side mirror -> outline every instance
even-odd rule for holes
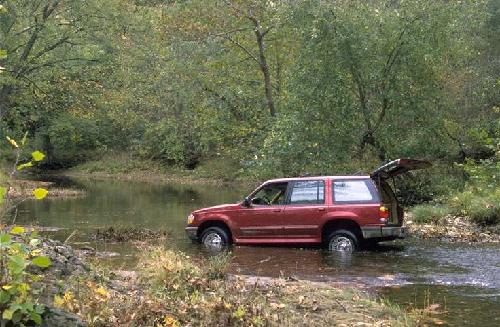
[[[246,197],[243,201],[242,205],[245,207],[251,207],[251,199],[248,197]]]

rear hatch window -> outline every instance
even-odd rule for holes
[[[364,180],[333,180],[333,201],[340,204],[361,203],[379,203],[380,201],[379,195],[376,188],[371,179]]]

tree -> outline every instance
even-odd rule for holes
[[[293,97],[290,114],[285,125],[290,127],[277,130],[275,140],[269,142],[270,155],[294,151],[295,146],[298,154],[309,153],[308,159],[293,158],[293,160],[316,162],[327,154],[338,166],[354,158],[371,158],[371,151],[382,162],[393,156],[411,155],[416,156],[440,156],[448,150],[450,141],[444,134],[443,122],[450,112],[449,99],[443,90],[449,70],[455,69],[448,60],[467,54],[461,47],[463,41],[471,43],[470,35],[463,32],[472,20],[479,26],[484,18],[482,3],[470,2],[451,4],[442,2],[390,1],[337,1],[333,3],[324,1],[305,1],[295,9],[295,17],[302,34],[302,49],[294,71],[290,86]],[[285,140],[296,140],[297,144],[289,145],[287,152]],[[328,167],[316,167],[325,171]],[[287,155],[285,162],[292,161]]]

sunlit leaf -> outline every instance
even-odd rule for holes
[[[12,310],[6,309],[5,309],[2,315],[2,318],[6,320],[11,320],[14,313]]]
[[[10,243],[11,245],[11,236],[8,234],[0,234],[0,249],[9,245]]]
[[[10,232],[11,234],[16,235],[23,234],[25,231],[24,227],[18,226],[16,226],[12,228]]]
[[[19,147],[16,141],[8,136],[6,136],[7,139],[12,146],[16,148],[20,148]]]
[[[51,261],[49,257],[45,256],[37,256],[39,257],[35,257],[32,261],[32,264],[41,268],[46,268],[50,266],[51,265]]]
[[[5,187],[0,186],[0,203],[2,198],[3,199],[7,193],[7,188]]]
[[[54,295],[53,303],[54,307],[58,308],[63,307],[65,301],[64,300],[61,296],[57,295]]]
[[[102,296],[107,297],[108,297],[109,294],[107,290],[101,286],[102,287],[99,287],[96,291],[96,293]]]
[[[26,168],[34,166],[33,165],[31,161],[23,164],[21,164],[17,166],[17,170],[19,171]]]
[[[31,239],[29,243],[32,246],[36,246],[41,243],[40,239],[39,239],[33,238],[35,239]]]
[[[3,59],[7,57],[7,51],[2,49],[0,49],[0,59]],[[1,11],[1,4],[0,6],[0,13]]]
[[[8,266],[11,271],[11,273],[15,274],[19,274],[20,273],[26,268],[27,264],[26,260],[24,260],[24,258],[20,256],[9,256]]]
[[[39,161],[43,160],[45,156],[42,152],[38,151],[34,151],[33,153],[32,151],[32,157],[34,161]]]
[[[34,197],[38,200],[44,199],[47,196],[48,192],[46,189],[42,188],[38,188],[33,191],[33,193]]]

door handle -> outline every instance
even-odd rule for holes
[[[274,209],[271,211],[276,212],[280,212],[283,210],[279,209]]]
[[[327,209],[325,208],[318,208],[318,211],[324,211]]]

